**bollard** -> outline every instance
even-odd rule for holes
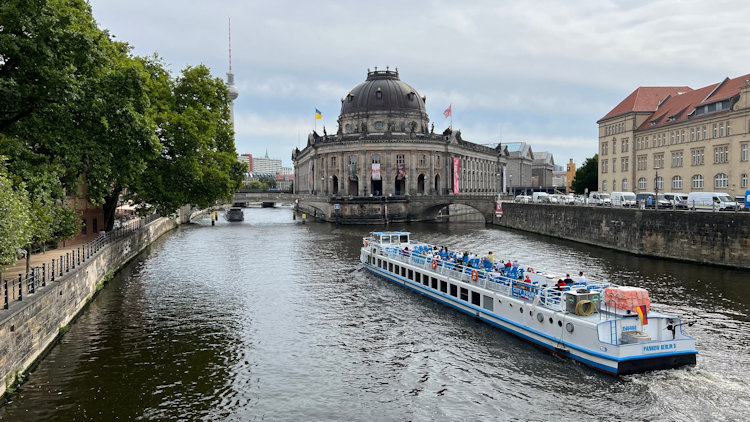
[[[9,307],[8,298],[8,285],[7,280],[3,280],[4,288],[4,304],[3,308],[6,309],[10,308]]]
[[[55,281],[55,259],[52,259],[51,264],[51,281]]]
[[[302,222],[303,224],[306,223],[306,213],[303,213],[302,216]]]
[[[59,276],[62,277],[63,275],[63,257],[61,254],[60,258],[60,262],[59,269],[60,271]]]
[[[19,301],[22,301],[23,294],[22,289],[22,274],[20,274],[18,275],[19,287]]]
[[[42,268],[42,287],[46,287],[46,280],[47,274],[46,267],[46,263],[43,263]]]
[[[70,271],[70,257],[68,252],[67,251],[65,255],[66,269],[66,273]]]
[[[293,210],[293,220],[296,220],[296,210]]]
[[[77,257],[78,255],[77,261],[77,265],[79,265],[80,267],[81,261],[81,252],[80,248],[81,247],[77,248]]]
[[[30,293],[35,293],[36,281],[36,268],[32,268],[31,279],[31,286],[29,290]],[[27,278],[27,284],[28,282],[28,276]]]

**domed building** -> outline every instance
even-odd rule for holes
[[[336,134],[312,132],[308,137],[307,146],[301,150],[297,148],[292,153],[295,177],[295,193],[309,193],[327,197],[336,202],[341,198],[351,202],[374,203],[379,198],[404,199],[408,200],[409,196],[471,194],[493,195],[503,190],[503,183],[508,154],[507,149],[500,147],[492,148],[462,140],[460,131],[447,130],[436,134],[425,109],[426,98],[400,79],[398,70],[380,70],[368,71],[366,80],[349,91],[341,100],[341,111]]]

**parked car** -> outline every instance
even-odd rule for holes
[[[736,201],[739,210],[742,211],[748,211],[748,204],[745,196],[736,196],[735,199],[735,203]]]
[[[545,192],[533,192],[532,195],[532,202],[537,203],[550,203],[550,199],[549,195]]]
[[[526,204],[531,202],[531,197],[526,195],[519,195],[515,197],[515,202],[518,203],[526,203]]]
[[[610,198],[612,207],[636,207],[636,197],[635,193],[631,192],[612,192]]]
[[[713,210],[724,211],[737,209],[738,205],[728,194],[719,192],[691,192],[688,196],[688,207],[693,210]]]
[[[683,209],[687,209],[687,201],[688,195],[683,193],[664,192],[664,198],[669,201],[671,206],[675,208]]]
[[[575,196],[574,200],[574,204],[577,205],[586,205],[587,201],[587,199],[585,196],[579,195],[580,196]]]
[[[641,205],[641,200],[645,201],[645,208],[671,208],[671,204],[662,193],[657,196],[654,192],[641,192],[636,195],[636,202],[638,207],[642,206]]]
[[[611,199],[609,194],[596,192],[591,192],[589,195],[589,199],[588,203],[592,205],[607,206],[611,206]]]

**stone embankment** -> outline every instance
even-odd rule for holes
[[[50,266],[45,271],[44,285],[38,280],[31,282],[31,289],[26,281],[20,287],[23,292],[22,301],[12,300],[7,310],[0,306],[0,387],[0,398],[11,387],[61,334],[67,330],[68,325],[94,296],[105,280],[160,236],[176,227],[179,222],[168,218],[158,218],[124,235],[113,231],[107,236],[114,236],[104,244],[96,241],[84,254],[84,259],[80,261],[80,253],[72,259],[76,262],[72,270],[68,259],[55,267],[56,277],[52,280]],[[7,288],[19,290],[19,286],[12,285]],[[2,292],[9,297],[9,292]]]
[[[750,268],[750,212],[712,212],[669,210],[647,210],[604,207],[503,203],[503,218],[495,218],[495,225],[527,231],[642,255],[741,268]]]

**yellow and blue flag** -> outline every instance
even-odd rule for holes
[[[322,119],[322,114],[316,107],[315,112],[315,117],[316,121],[318,119]]]

